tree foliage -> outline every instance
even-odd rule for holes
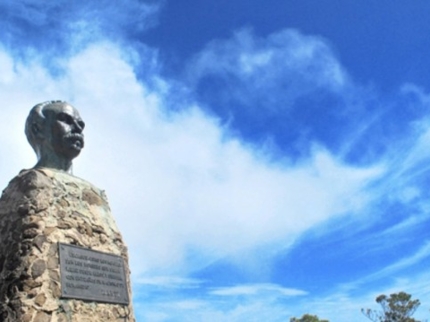
[[[330,322],[327,320],[321,320],[315,315],[305,314],[300,318],[296,318],[294,317],[290,319],[290,322]]]
[[[362,313],[371,320],[375,322],[420,322],[411,317],[413,315],[420,304],[419,299],[411,300],[411,295],[404,292],[400,292],[392,294],[388,297],[385,295],[381,295],[376,298],[376,302],[381,305],[383,311],[377,311],[369,309],[361,309]]]

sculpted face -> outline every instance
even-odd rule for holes
[[[62,101],[49,101],[38,104],[32,108],[26,121],[25,131],[28,141],[36,153],[38,161],[34,168],[49,168],[61,170],[69,172],[72,166],[72,160],[79,155],[84,145],[84,141],[83,130],[85,125],[76,109],[67,103]]]
[[[85,125],[76,109],[66,103],[57,103],[46,106],[43,110],[46,119],[45,128],[45,139],[49,142],[45,142],[51,145],[51,150],[60,157],[71,160],[78,156],[84,146],[84,137],[82,133]]]

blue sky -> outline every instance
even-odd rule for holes
[[[121,5],[108,1],[4,1],[0,4],[0,90],[4,122],[0,130],[0,178],[4,185],[22,169],[31,167],[37,162],[23,132],[25,119],[32,105],[51,99],[64,99],[77,107],[86,123],[86,148],[74,164],[74,174],[106,190],[114,215],[130,250],[135,314],[139,321],[286,321],[309,312],[332,321],[366,321],[360,308],[378,308],[374,297],[404,290],[423,302],[415,317],[421,320],[430,315],[430,240],[428,229],[430,222],[430,77],[429,1],[282,0],[226,1],[183,0],[121,1]]]

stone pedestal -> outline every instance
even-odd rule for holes
[[[131,305],[105,303],[76,299],[62,298],[61,272],[59,258],[59,243],[74,245],[97,251],[118,255],[124,259],[127,285],[130,302],[131,298],[127,249],[112,217],[107,201],[103,192],[85,181],[60,171],[48,169],[24,170],[8,184],[0,200],[0,321],[9,322],[54,322],[135,321]]]

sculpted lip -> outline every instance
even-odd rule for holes
[[[70,142],[71,142],[73,148],[74,147],[76,149],[82,149],[84,146],[84,138],[82,134],[68,134],[63,138],[66,140]]]

